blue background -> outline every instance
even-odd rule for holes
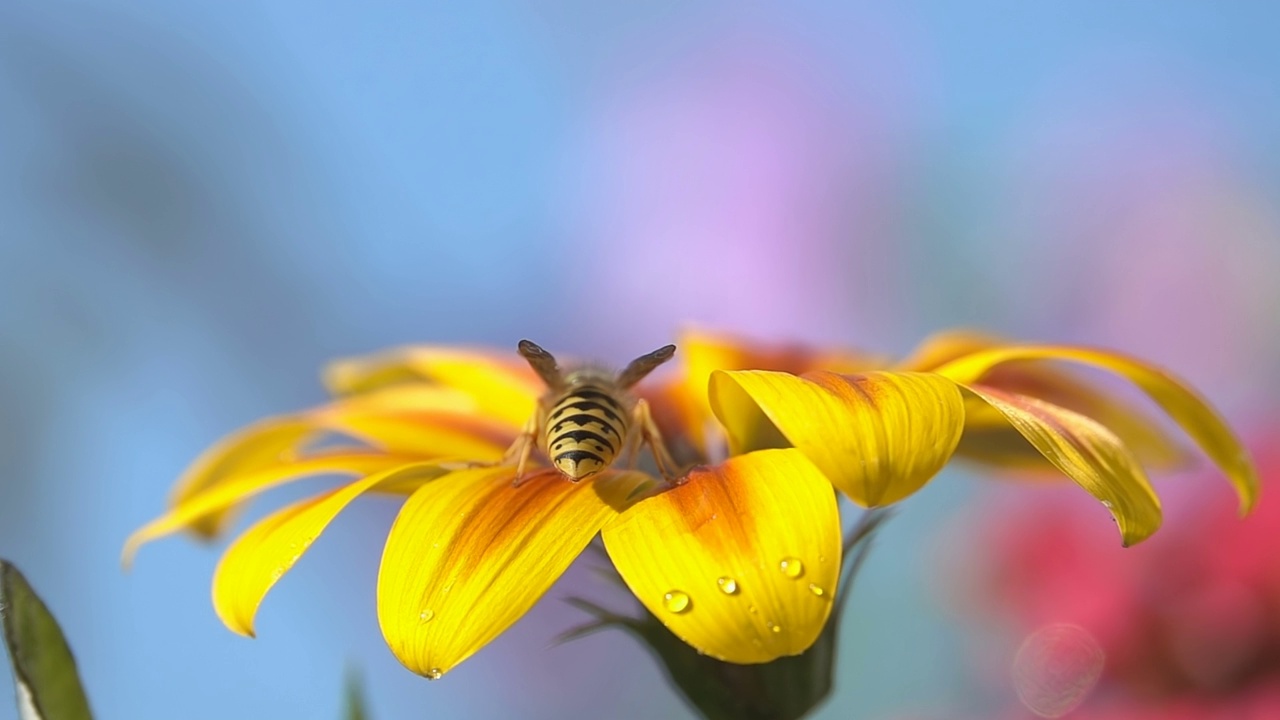
[[[770,338],[859,345],[900,353],[933,329],[968,323],[1014,335],[1105,344],[1151,356],[1193,380],[1240,423],[1269,410],[1280,355],[1274,312],[1279,305],[1280,52],[1274,3],[920,3],[851,7],[851,3],[606,5],[594,3],[224,3],[10,1],[0,11],[0,554],[21,566],[66,626],[101,718],[336,718],[345,668],[359,668],[376,717],[668,717],[686,713],[637,644],[616,633],[548,649],[552,636],[582,618],[555,598],[603,591],[580,567],[517,627],[437,684],[403,670],[380,639],[372,603],[378,556],[395,504],[371,499],[345,514],[264,604],[255,642],[223,630],[208,603],[216,551],[179,538],[146,547],[127,576],[116,560],[125,535],[160,511],[170,482],[213,439],[256,418],[320,402],[317,370],[330,358],[411,342],[513,345],[524,336],[558,351],[620,362],[664,343],[686,322]],[[887,717],[980,710],[994,701],[965,656],[964,629],[936,580],[937,532],[963,504],[1004,489],[952,469],[903,506],[859,581],[842,639],[839,689],[819,717]],[[0,682],[0,708],[12,707],[10,686]],[[272,493],[266,507],[305,491]]]

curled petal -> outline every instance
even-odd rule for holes
[[[805,456],[795,449],[762,450],[733,458],[717,466],[693,470],[683,485],[640,501],[603,529],[604,544],[620,574],[642,603],[677,636],[703,653],[735,664],[761,663],[804,652],[818,637],[830,613],[840,569],[841,541],[837,505],[829,483]]]
[[[490,353],[468,352],[436,347],[410,347],[363,357],[337,361],[326,368],[325,382],[335,394],[346,395],[363,393],[412,381],[426,381],[463,392],[473,400],[479,414],[520,429],[535,411],[537,398],[546,390],[531,369],[512,354],[510,359]]]
[[[1184,382],[1162,370],[1142,361],[1116,353],[1084,348],[1060,346],[1009,346],[984,351],[958,358],[937,368],[937,372],[966,385],[982,380],[989,372],[1006,363],[1025,360],[1058,360],[1076,362],[1114,372],[1127,379],[1143,391],[1222,469],[1237,492],[1242,513],[1249,511],[1256,501],[1258,490],[1257,474],[1249,455],[1224,421],[1212,407]]]
[[[647,474],[611,471],[586,482],[570,483],[554,470],[542,471],[514,488],[512,467],[463,471],[424,486],[407,499],[390,532],[382,559],[378,583],[378,614],[384,637],[395,655],[412,671],[434,678],[450,670],[515,622],[546,592],[604,524],[627,506],[628,498],[653,481]]]
[[[958,358],[988,349],[1011,345],[1009,341],[1002,337],[977,330],[960,328],[934,333],[926,338],[905,358],[895,364],[895,369],[916,372],[929,372]]]
[[[1093,418],[1116,434],[1144,464],[1157,469],[1173,469],[1187,465],[1189,458],[1188,450],[1146,411],[1058,363],[1033,361],[999,365],[982,376],[981,384],[1008,392],[1034,397]],[[1002,415],[979,400],[969,404],[966,420],[966,431],[956,452],[966,458],[1020,471],[1053,469],[1036,450],[1009,426]],[[967,355],[1015,345],[1008,340],[976,331],[956,330],[932,335],[897,366],[902,370],[931,371]]]
[[[347,451],[320,455],[300,460],[279,462],[272,466],[237,475],[234,480],[222,483],[203,492],[190,496],[175,504],[168,512],[134,532],[126,541],[122,555],[122,563],[127,567],[141,546],[156,539],[191,527],[203,518],[219,516],[246,499],[274,487],[309,476],[326,475],[363,475],[405,465],[416,459],[369,451]]]
[[[808,457],[837,487],[862,506],[884,505],[903,499],[919,489],[949,462],[964,429],[964,403],[958,387],[948,379],[932,374],[876,372],[858,376],[843,376],[830,373],[811,373],[802,378],[777,372],[739,371],[714,373],[711,382],[712,406],[738,452],[777,444],[772,428]]]
[[[1138,462],[1118,438],[1106,428],[1088,417],[1036,399],[975,385],[968,390],[987,403],[1006,418],[1009,424],[1021,434],[1055,466],[1108,508],[1117,522],[1125,546],[1135,544],[1155,532],[1161,524],[1162,514],[1158,499]]]
[[[215,612],[228,628],[242,635],[253,636],[256,612],[268,591],[296,563],[339,512],[357,497],[386,483],[413,480],[422,483],[439,477],[448,472],[435,463],[420,463],[401,466],[369,476],[343,487],[291,505],[261,520],[239,537],[225,552],[214,574],[212,596]]]

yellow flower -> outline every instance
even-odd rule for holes
[[[326,375],[336,399],[315,409],[260,422],[222,441],[199,458],[175,487],[168,512],[139,530],[125,543],[126,564],[141,544],[181,529],[216,537],[253,495],[304,477],[346,473],[357,480],[270,514],[239,536],[226,551],[212,580],[214,609],[231,630],[249,636],[262,598],[346,505],[368,491],[406,497],[387,538],[377,586],[378,617],[386,640],[400,661],[417,673],[437,678],[501,633],[537,601],[599,532],[612,562],[639,600],[677,636],[704,653],[735,663],[759,663],[803,652],[814,643],[829,615],[841,564],[840,523],[832,485],[865,508],[897,502],[917,491],[957,453],[1004,468],[1049,464],[1104,503],[1116,520],[1124,543],[1138,542],[1159,528],[1161,507],[1138,459],[1163,467],[1185,459],[1180,444],[1143,412],[1053,360],[1079,363],[1114,372],[1140,388],[1226,473],[1246,511],[1257,497],[1256,475],[1246,454],[1220,417],[1186,385],[1140,360],[1085,348],[1007,344],[973,333],[936,335],[901,362],[856,352],[751,346],[724,336],[688,334],[680,344],[685,369],[672,380],[640,386],[669,451],[687,473],[674,488],[647,473],[615,467],[580,483],[569,482],[541,458],[517,487],[512,465],[499,464],[535,410],[544,388],[532,369],[505,354],[419,346],[334,364]]]

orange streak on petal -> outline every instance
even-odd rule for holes
[[[797,449],[762,450],[691,472],[684,484],[641,501],[603,529],[604,543],[620,574],[644,605],[676,635],[703,653],[734,663],[760,663],[806,651],[816,640],[829,615],[839,573],[841,548],[839,518],[834,494],[823,475]]]
[[[627,506],[629,496],[653,480],[640,473],[609,472],[575,484],[550,469],[527,478],[519,487],[512,487],[513,468],[464,470],[423,486],[408,499],[392,527],[383,556],[378,585],[379,622],[391,650],[410,670],[434,678],[450,670],[515,622],[540,598],[591,540],[601,526]]]

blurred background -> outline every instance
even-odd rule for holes
[[[555,351],[620,362],[663,343],[688,322],[773,339],[845,344],[901,353],[932,330],[966,324],[1020,337],[1108,345],[1154,359],[1194,382],[1248,435],[1264,445],[1278,390],[1280,282],[1280,49],[1274,3],[900,3],[858,8],[832,1],[740,8],[708,3],[312,3],[10,2],[0,8],[0,554],[19,565],[64,624],[101,718],[337,718],[345,669],[359,668],[375,717],[678,717],[688,714],[639,645],[615,632],[548,649],[550,638],[583,618],[557,599],[597,582],[579,567],[515,628],[441,682],[429,684],[401,667],[382,643],[373,608],[377,558],[396,505],[376,498],[349,510],[265,602],[254,642],[224,630],[207,598],[216,550],[177,538],[145,548],[129,575],[117,563],[125,535],[160,512],[171,481],[210,442],[251,420],[320,402],[319,369],[328,359],[415,341],[510,346],[527,336]],[[997,543],[973,529],[1076,503],[1092,512],[1062,512],[1101,554],[1121,552],[1107,516],[1080,494],[1015,487],[954,467],[909,501],[883,534],[856,588],[843,630],[838,690],[819,718],[1026,716],[1008,669],[1021,643],[1043,623],[1066,619],[1105,646],[1106,634],[1055,611],[991,610],[1014,596],[957,576],[941,547],[1002,568],[999,548],[1036,541],[1035,523]],[[1230,501],[1228,486],[1210,474],[1161,483],[1175,505]],[[0,708],[12,707],[12,686],[0,682]],[[258,513],[294,496],[275,492]]]

